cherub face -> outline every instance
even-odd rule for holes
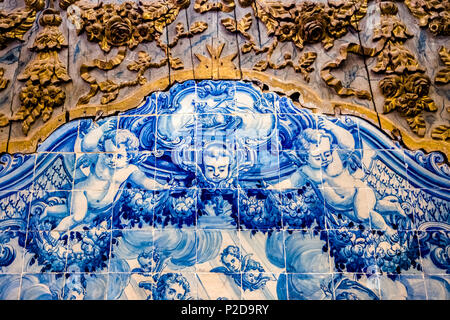
[[[242,274],[244,280],[249,283],[252,284],[256,284],[260,278],[261,274],[262,273],[257,270],[250,270]]]
[[[230,271],[235,272],[240,272],[241,266],[241,262],[236,256],[229,254],[222,257],[222,260],[224,264]]]
[[[308,158],[308,164],[313,168],[326,168],[333,160],[330,142],[328,138],[322,138],[317,146],[310,147]]]
[[[105,152],[105,164],[110,167],[112,168],[116,168],[118,169],[126,167],[128,164],[128,159],[126,147],[125,145],[121,144],[117,147],[112,141],[113,140],[108,140],[104,142]]]
[[[165,289],[163,292],[162,297],[165,300],[182,300],[185,294],[185,291],[182,285],[178,283],[170,283]]]
[[[76,288],[66,288],[67,292],[65,292],[65,299],[68,300],[82,300],[84,299],[84,295],[83,290],[80,290]]]
[[[148,254],[143,254],[139,255],[138,260],[138,261],[142,268],[149,271],[153,270],[155,266],[155,262],[152,253],[146,253]]]
[[[204,168],[204,173],[206,178],[211,181],[215,182],[219,182],[227,178],[228,178],[229,174],[230,158],[225,156],[212,157],[208,156],[203,156]]]

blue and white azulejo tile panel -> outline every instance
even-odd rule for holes
[[[140,107],[96,122],[88,119],[70,122],[57,130],[32,155],[2,154],[0,169],[0,299],[204,299],[284,299],[449,299],[450,171],[442,154],[407,150],[393,142],[376,127],[356,117],[349,116],[331,117],[295,107],[289,99],[273,93],[263,93],[249,83],[232,81],[189,81],[175,85],[166,92],[154,92]]]

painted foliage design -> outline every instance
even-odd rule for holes
[[[188,81],[173,86],[168,92],[155,92],[138,108],[98,121],[82,120],[69,123],[54,132],[33,155],[3,155],[0,167],[0,255],[2,299],[19,294],[22,299],[129,298],[130,285],[144,299],[200,299],[225,298],[232,291],[242,296],[259,293],[259,298],[280,299],[381,299],[392,284],[406,288],[412,285],[404,276],[431,274],[427,289],[448,295],[449,249],[449,169],[440,153],[411,152],[395,144],[375,127],[356,117],[344,116],[335,118],[298,108],[288,98],[272,93],[262,93],[250,84],[236,81]],[[216,277],[223,277],[230,287],[218,297],[208,293],[208,281],[192,277],[197,267]],[[250,247],[229,240],[227,234],[238,234]]]

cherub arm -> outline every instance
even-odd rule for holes
[[[275,184],[271,185],[266,189],[287,189],[300,187],[306,183],[306,179],[304,175],[299,171],[301,170],[296,170],[296,171],[285,179]]]
[[[350,150],[355,148],[355,141],[353,135],[347,130],[343,128],[324,118],[320,118],[318,125],[319,129],[324,129],[331,132],[334,136],[336,139],[338,144],[341,149],[350,149]]]
[[[129,179],[135,184],[145,189],[150,190],[160,189],[165,187],[165,185],[161,184],[154,179],[148,178],[143,172],[136,168],[136,170],[130,175]]]
[[[104,133],[112,130],[115,129],[116,125],[115,121],[108,121],[103,124],[89,131],[83,138],[81,144],[81,150],[84,152],[88,152],[97,151],[98,149],[98,144],[100,140]]]

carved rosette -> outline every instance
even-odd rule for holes
[[[81,17],[78,16],[78,11],[74,10],[69,12],[69,18],[76,27],[79,33],[86,32],[89,41],[97,42],[102,50],[106,52],[110,51],[112,47],[120,47],[125,46],[133,50],[138,45],[143,42],[159,41],[159,37],[163,32],[164,28],[175,20],[180,10],[189,5],[189,1],[166,0],[162,1],[143,2],[139,4],[132,2],[125,2],[121,4],[100,4],[81,3],[77,4],[81,10]]]
[[[266,25],[268,36],[275,36],[279,42],[292,41],[299,49],[303,49],[304,44],[321,42],[326,50],[330,49],[334,44],[334,40],[343,36],[348,32],[349,27],[357,28],[357,22],[364,17],[367,11],[367,0],[352,0],[350,1],[336,1],[326,5],[322,3],[306,1],[304,2],[293,2],[285,4],[278,1],[254,1],[252,5],[255,15]]]
[[[43,13],[39,21],[43,29],[37,36],[31,49],[37,53],[33,60],[28,64],[23,73],[18,76],[18,80],[27,82],[19,94],[21,106],[14,116],[12,120],[17,121],[22,121],[22,131],[27,134],[31,126],[40,116],[44,122],[48,121],[52,115],[53,109],[64,104],[66,96],[62,86],[65,83],[71,80],[68,74],[65,66],[58,57],[58,53],[63,47],[67,47],[66,41],[59,29],[62,20],[58,11],[51,9],[46,9]]]

